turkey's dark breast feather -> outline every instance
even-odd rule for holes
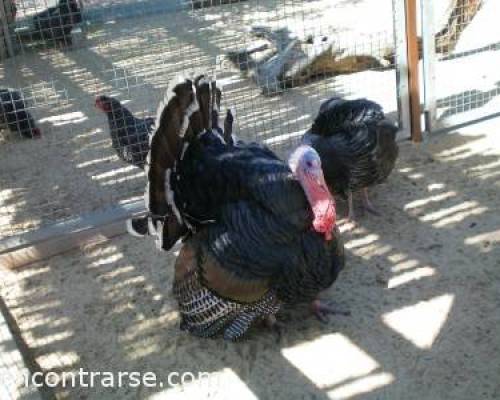
[[[205,228],[207,233],[205,244],[208,250],[223,269],[230,272],[234,279],[250,282],[266,282],[266,286],[275,292],[281,301],[291,304],[313,300],[319,292],[331,286],[344,264],[343,248],[338,230],[335,239],[326,242],[324,236],[312,230],[298,231],[290,224],[260,207],[249,202],[232,203],[224,208],[219,221]]]
[[[170,185],[174,193],[175,202],[182,216],[204,233],[203,245],[227,275],[225,279],[261,283],[273,290],[287,302],[292,303],[311,300],[322,290],[330,286],[343,266],[344,262],[338,240],[326,241],[323,235],[312,230],[313,215],[303,189],[288,167],[269,150],[258,145],[227,146],[219,141],[206,138],[204,143],[195,141],[190,144],[172,173]],[[203,263],[199,263],[202,270],[199,275],[204,276]]]

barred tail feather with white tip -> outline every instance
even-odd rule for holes
[[[127,223],[127,229],[132,236],[140,236],[151,235],[157,238],[156,243],[159,248],[167,250],[172,246],[185,230],[181,215],[175,203],[174,195],[170,187],[170,174],[184,148],[183,138],[189,127],[189,117],[199,109],[193,82],[182,77],[177,77],[165,94],[157,109],[154,131],[150,138],[150,149],[146,159],[145,169],[147,180],[144,197],[145,204],[148,216],[130,219]]]

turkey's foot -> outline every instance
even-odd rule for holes
[[[280,341],[285,331],[285,324],[282,322],[277,320],[276,316],[273,314],[269,315],[267,315],[264,319],[264,323],[266,327],[274,332],[276,332],[277,336],[277,340]]]
[[[344,310],[322,301],[317,299],[312,302],[310,307],[312,312],[320,321],[324,323],[328,322],[328,315],[337,315],[350,316],[351,312],[348,310]]]
[[[377,216],[380,216],[380,212],[375,208],[369,198],[368,193],[368,189],[363,187],[362,192],[363,203],[365,211]]]
[[[348,206],[348,214],[347,219],[349,223],[355,224],[356,222],[356,218],[354,210],[353,198],[353,194],[352,191],[349,191],[348,194],[348,200],[347,198]]]

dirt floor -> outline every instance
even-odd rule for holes
[[[331,318],[326,325],[311,317],[305,309],[288,311],[279,317],[287,326],[280,335],[264,327],[255,328],[245,342],[228,344],[220,340],[201,340],[181,332],[175,303],[170,293],[175,255],[157,252],[151,242],[126,236],[59,256],[15,272],[2,271],[0,292],[29,349],[27,359],[37,368],[48,371],[151,371],[164,381],[170,372],[208,372],[212,378],[188,383],[181,387],[166,384],[161,388],[55,388],[57,399],[190,399],[195,398],[238,399],[500,399],[500,288],[500,201],[500,149],[497,137],[500,119],[451,134],[432,137],[424,145],[401,144],[401,156],[396,169],[387,183],[372,190],[374,200],[383,213],[383,217],[361,216],[355,227],[340,219],[340,225],[346,244],[348,266],[336,283],[324,296],[351,310],[352,316]]]

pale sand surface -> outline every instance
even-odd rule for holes
[[[56,397],[75,399],[397,399],[498,399],[500,395],[500,311],[500,229],[498,193],[500,189],[500,150],[497,137],[500,124],[499,119],[449,135],[435,137],[419,147],[407,143],[401,144],[401,156],[396,169],[387,183],[373,190],[373,199],[383,213],[383,217],[361,216],[356,228],[339,221],[346,243],[348,266],[336,283],[324,296],[351,310],[351,317],[332,317],[326,325],[312,318],[305,309],[287,311],[279,317],[287,326],[281,337],[264,327],[254,328],[245,342],[235,343],[195,338],[180,331],[176,305],[170,293],[175,255],[157,252],[152,243],[128,236],[68,253],[14,272],[2,272],[0,292],[17,323],[29,350],[28,355],[45,371],[151,371],[164,379],[169,372],[212,372],[212,382],[196,382],[183,387],[92,389],[56,389]]]

